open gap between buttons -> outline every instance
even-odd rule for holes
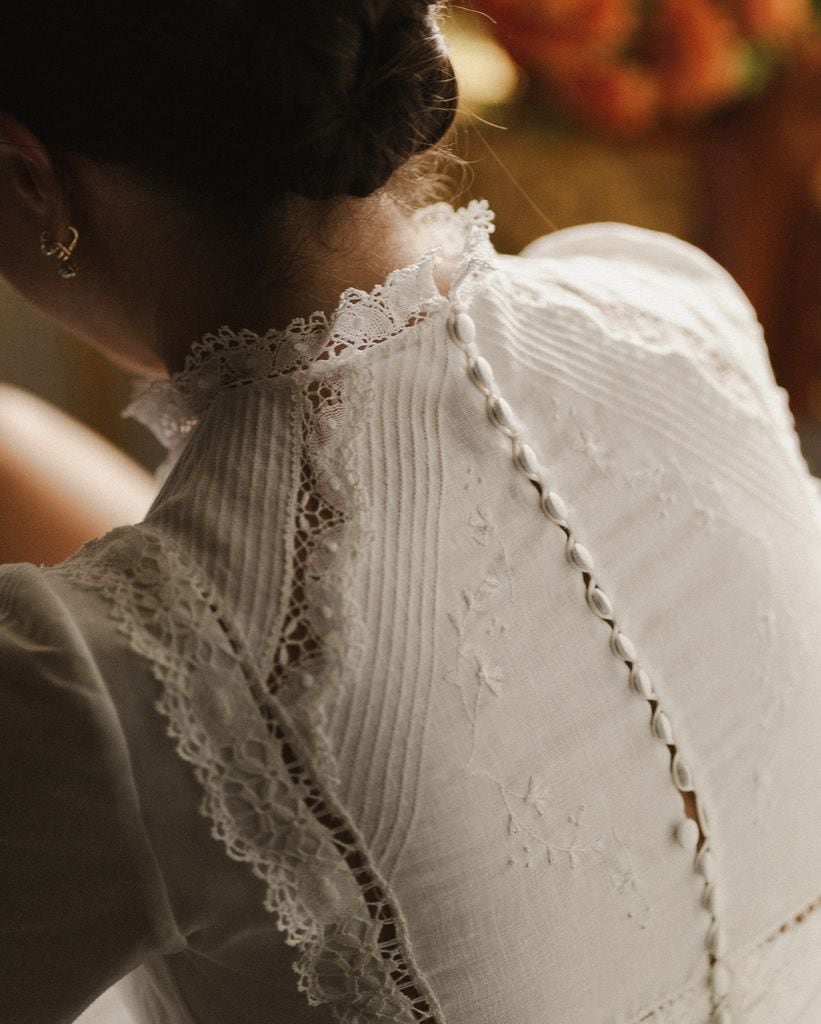
[[[695,850],[696,857],[708,841],[698,811],[697,799],[694,791],[683,790],[678,787],[673,777],[673,760],[677,752],[676,744],[666,744],[670,753],[670,763],[668,767],[671,780],[682,799],[685,816],[696,822],[698,829],[698,838]],[[539,476],[534,478],[529,476],[529,481],[542,499],[546,488]],[[581,574],[586,595],[594,575],[582,569]],[[569,541],[572,536],[572,532],[567,523],[554,520]],[[651,729],[654,716],[659,702],[651,698],[644,698],[650,706]],[[615,619],[611,617],[598,616],[605,622],[615,627]],[[632,672],[635,662],[626,659],[622,659]]]
[[[686,816],[695,821],[699,829],[699,836],[696,848],[696,853],[700,852],[706,841],[706,836],[699,816],[695,792],[682,790],[676,787],[682,799]],[[670,770],[672,774],[672,763],[677,751],[676,744],[667,744],[670,755]],[[658,701],[650,699],[648,703],[651,709],[651,721],[658,705]]]

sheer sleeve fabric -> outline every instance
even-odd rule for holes
[[[72,1021],[102,992],[155,951],[171,952],[185,945],[172,916],[160,871],[143,828],[130,763],[117,715],[95,663],[70,614],[31,565],[9,566],[0,572],[0,771],[0,873],[3,911],[0,922],[0,1019],[7,1024],[55,1024]]]

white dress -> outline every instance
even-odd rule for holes
[[[14,565],[0,572],[0,761],[4,773],[0,817],[0,1019],[6,1024],[71,1022],[108,989],[86,1020],[138,1024],[376,1024],[819,1024],[821,1009],[821,506],[751,308],[727,274],[698,250],[664,235],[612,224],[558,231],[514,258],[494,254],[485,204],[455,213],[441,204],[420,213],[463,258],[449,298],[435,288],[433,251],[370,293],[346,292],[330,321],[319,315],[263,337],[223,330],[194,347],[185,373],[149,389],[136,406],[173,453],[162,491],[143,524],[114,531],[53,570]]]

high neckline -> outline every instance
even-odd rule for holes
[[[446,203],[435,203],[413,213],[414,225],[440,240],[424,253],[417,262],[395,269],[369,292],[350,287],[343,292],[332,314],[319,311],[292,320],[286,327],[261,333],[224,326],[194,342],[182,369],[166,379],[139,382],[132,401],[122,414],[145,425],[170,454],[169,462],[173,462],[204,413],[221,391],[283,376],[321,371],[331,362],[339,363],[376,344],[385,343],[445,304],[466,301],[469,282],[476,270],[486,265],[495,253],[490,237],[494,230],[494,216],[486,200],[473,200],[459,210]],[[445,254],[459,258],[449,295],[441,294],[434,275],[437,259]]]

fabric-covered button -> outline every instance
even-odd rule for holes
[[[490,365],[484,357],[478,356],[470,361],[469,366],[469,373],[474,383],[487,394],[493,392],[495,385],[495,381],[492,369]]]
[[[655,735],[667,745],[672,745],[674,741],[673,736],[673,730],[668,716],[657,706],[652,718],[652,728]]]
[[[603,590],[596,585],[588,589],[587,594],[588,603],[595,614],[605,619],[612,619],[613,615],[613,609],[612,604]]]
[[[500,428],[511,436],[518,432],[518,427],[510,407],[506,401],[499,396],[492,396],[489,401],[489,412],[491,417]]]
[[[692,775],[683,760],[678,750],[673,757],[672,766],[672,773],[674,781],[678,789],[682,791],[693,791],[694,787]]]
[[[632,642],[623,632],[617,632],[612,638],[612,646],[617,655],[626,661],[634,662],[637,656],[637,652]]]
[[[571,563],[581,570],[590,574],[593,572],[593,563],[592,556],[585,546],[577,542],[572,542],[567,549],[567,554]]]
[[[699,853],[696,863],[696,869],[707,882],[711,882],[715,879],[716,869],[716,864],[714,855],[708,846],[705,845]]]
[[[686,817],[679,824],[676,830],[676,839],[679,845],[684,849],[689,851],[695,849],[698,841],[700,832],[697,824],[692,818]]]
[[[711,981],[712,989],[715,995],[720,999],[728,995],[730,990],[732,981],[730,972],[723,961],[717,960],[712,966]]]
[[[526,444],[521,444],[518,449],[516,459],[519,466],[527,476],[533,479],[538,479],[540,473],[540,469],[538,461],[531,447]]]
[[[467,314],[463,312],[459,312],[451,318],[450,325],[451,333],[454,339],[461,345],[470,345],[475,341],[476,335],[476,328],[473,319]]]
[[[567,508],[561,497],[553,491],[549,491],[542,496],[541,502],[541,506],[546,515],[557,522],[562,523],[566,522]]]
[[[650,679],[647,673],[637,665],[633,665],[631,672],[631,683],[635,692],[645,699],[650,700],[655,699],[656,696]]]

